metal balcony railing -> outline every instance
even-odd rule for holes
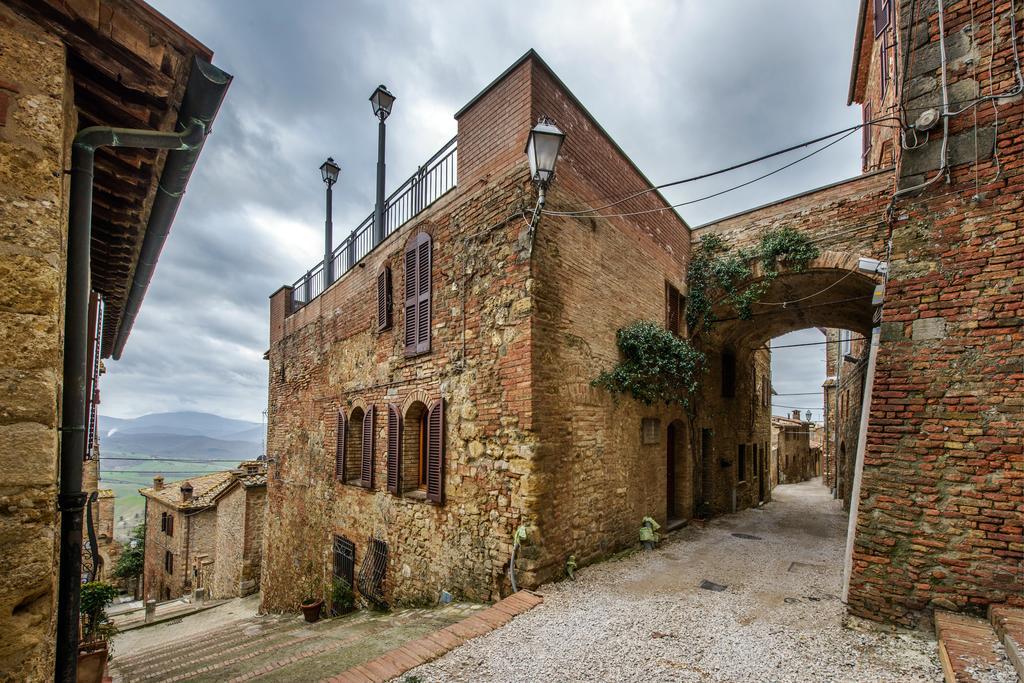
[[[457,137],[455,137],[430,158],[409,178],[386,199],[383,216],[385,238],[457,186]],[[341,243],[332,253],[331,260],[332,283],[338,279],[373,250],[373,213],[370,213]],[[332,284],[325,281],[324,264],[322,260],[294,282],[289,309],[292,313],[322,294]]]

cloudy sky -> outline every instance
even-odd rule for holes
[[[741,0],[488,2],[431,2],[228,0],[150,0],[151,4],[215,51],[215,63],[236,77],[193,178],[122,360],[109,363],[103,391],[103,414],[126,417],[168,410],[199,410],[258,421],[265,407],[268,295],[316,263],[322,254],[323,188],[317,167],[329,154],[342,164],[342,179],[335,191],[335,235],[344,234],[373,210],[376,127],[367,98],[378,83],[384,83],[399,97],[388,123],[388,192],[457,132],[452,114],[529,48],[535,48],[651,180],[660,183],[719,168],[858,123],[860,109],[845,107],[857,3],[850,0],[788,0],[782,4]],[[745,189],[680,210],[692,226],[859,173],[859,138],[856,134],[818,156]],[[778,353],[773,369],[776,389],[787,393],[820,389],[823,367],[821,346]],[[667,193],[677,203],[735,185],[800,156],[795,154]],[[817,332],[806,332],[796,341],[822,339]]]

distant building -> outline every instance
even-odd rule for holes
[[[863,337],[847,330],[835,329],[825,329],[826,339],[826,379],[823,385],[824,415],[824,433],[822,439],[824,482],[844,504],[844,509],[849,509],[861,417],[861,407],[866,378],[867,358],[867,342]]]
[[[798,483],[820,475],[820,449],[811,446],[811,436],[815,429],[814,423],[800,419],[800,410],[793,410],[790,418],[775,416],[771,417],[771,434],[773,459],[777,468],[779,478],[778,483]]]
[[[169,600],[203,588],[207,597],[224,598],[244,596],[259,591],[262,559],[262,543],[266,497],[266,465],[259,461],[244,461],[237,469],[212,473],[177,482],[165,483],[162,476],[154,477],[153,486],[138,490],[146,499],[146,540],[142,595],[146,599]]]

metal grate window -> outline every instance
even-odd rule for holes
[[[371,536],[368,540],[367,550],[359,570],[358,581],[359,593],[378,606],[386,606],[384,588],[388,555],[388,547],[385,541]]]
[[[333,577],[345,580],[350,587],[354,587],[355,555],[355,544],[343,537],[339,536],[335,536],[333,546]]]

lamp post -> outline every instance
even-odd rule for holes
[[[390,114],[396,97],[381,83],[369,98],[374,114],[379,120],[378,133],[378,152],[376,190],[376,197],[373,227],[373,245],[379,244],[384,239],[385,231],[383,216],[384,212],[385,158],[385,121]]]
[[[332,275],[333,228],[332,219],[332,187],[339,177],[341,169],[334,161],[332,157],[328,158],[320,167],[323,181],[326,185],[326,206],[324,263],[323,267],[324,279],[324,291],[329,287],[333,280]]]
[[[529,160],[531,176],[538,188],[538,202],[531,225],[535,223],[538,215],[545,202],[546,190],[554,178],[555,166],[560,148],[564,142],[565,134],[546,116],[541,116],[537,123],[529,132],[525,150]]]

